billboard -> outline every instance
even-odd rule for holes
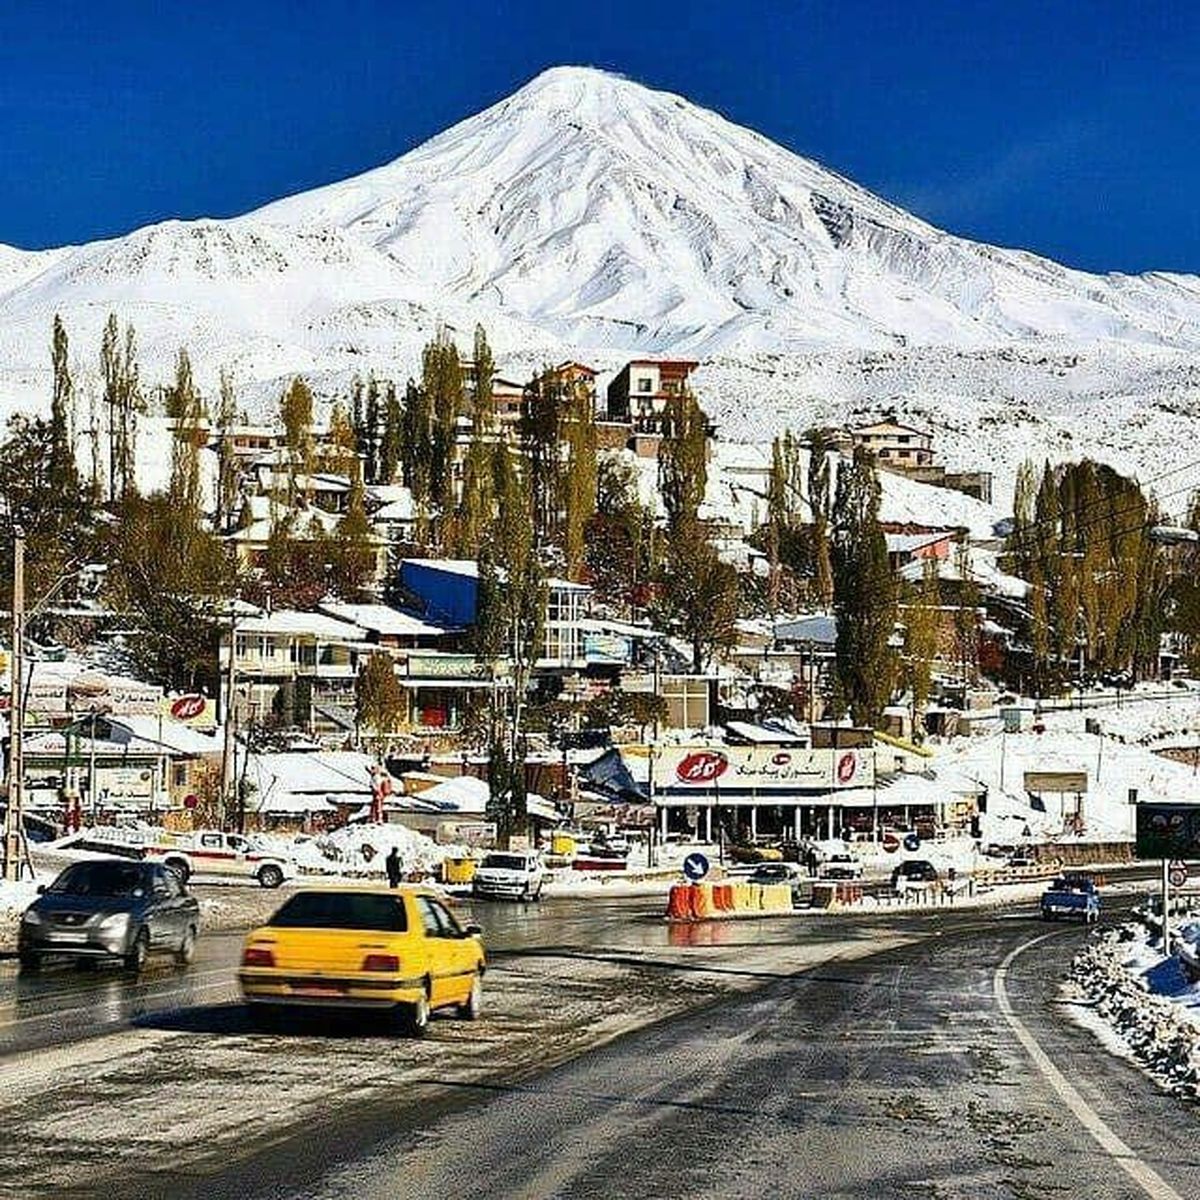
[[[1059,771],[1024,771],[1024,788],[1026,792],[1034,794],[1048,793],[1055,794],[1082,794],[1088,791],[1088,777],[1086,771],[1063,770]]]
[[[675,796],[696,793],[770,799],[773,794],[781,800],[802,792],[824,793],[833,790],[874,786],[874,751],[866,748],[835,748],[817,749],[774,746],[669,746],[654,749],[654,776],[656,793]]]
[[[1140,859],[1200,859],[1200,805],[1178,805],[1151,803],[1141,803],[1136,806],[1136,831],[1135,856]]]

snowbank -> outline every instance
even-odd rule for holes
[[[1200,989],[1186,982],[1176,959],[1164,957],[1151,943],[1149,931],[1137,924],[1129,924],[1095,936],[1074,959],[1066,986],[1068,993],[1091,1002],[1092,1010],[1102,1024],[1097,1032],[1111,1034],[1110,1047],[1126,1052],[1174,1094],[1193,1098],[1200,1095]]]

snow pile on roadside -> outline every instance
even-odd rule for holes
[[[465,848],[449,845],[441,845],[424,835],[399,824],[364,824],[347,826],[317,839],[312,843],[301,843],[295,847],[297,864],[301,869],[331,872],[346,875],[384,875],[384,862],[393,847],[398,849],[404,873],[432,872],[445,858],[467,854]]]
[[[1094,937],[1074,959],[1066,986],[1071,992],[1092,1002],[1094,1012],[1111,1030],[1125,1049],[1152,1075],[1175,1095],[1200,1097],[1200,994],[1185,981],[1174,958],[1167,958],[1150,946],[1148,933],[1141,925],[1127,924]]]

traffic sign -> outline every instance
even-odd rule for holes
[[[694,852],[685,858],[682,865],[683,872],[688,879],[694,882],[703,879],[710,869],[710,865],[706,856],[698,852]]]
[[[903,843],[905,850],[911,853],[916,852],[920,847],[920,838],[916,833],[910,832],[905,837]]]
[[[1168,878],[1171,886],[1178,888],[1184,886],[1188,880],[1189,874],[1188,868],[1186,863],[1179,861],[1172,861],[1169,865]]]
[[[891,832],[887,832],[883,834],[881,844],[885,852],[892,853],[896,852],[899,848],[900,844],[899,840],[895,834]]]

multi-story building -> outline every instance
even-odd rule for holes
[[[688,360],[633,360],[625,365],[607,387],[607,416],[610,421],[626,421],[632,424],[637,434],[657,433],[661,431],[662,416],[669,398],[686,389],[688,378],[699,363]]]
[[[907,425],[885,420],[874,424],[856,429],[853,433],[853,443],[855,447],[861,446],[873,454],[881,466],[903,470],[913,468],[931,466],[934,456],[931,434]]]

